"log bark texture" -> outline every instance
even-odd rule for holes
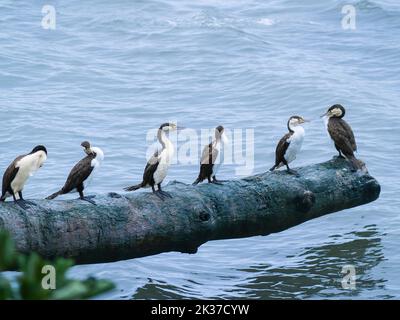
[[[200,245],[210,240],[240,238],[279,232],[311,219],[334,212],[362,205],[376,200],[380,193],[380,184],[366,172],[351,172],[350,167],[344,159],[334,159],[330,161],[297,169],[300,176],[291,175],[283,171],[264,173],[238,180],[229,181],[221,185],[210,184],[206,183],[196,186],[171,181],[164,189],[174,197],[163,201],[148,191],[124,194],[112,193],[94,198],[96,206],[80,200],[36,200],[37,207],[24,211],[12,202],[0,203],[0,227],[9,231],[16,243],[17,249],[23,253],[34,251],[51,260],[57,256],[73,258],[76,263],[101,263],[146,256],[171,251],[187,253],[195,253]]]

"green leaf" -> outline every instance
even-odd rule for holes
[[[20,259],[20,267],[22,274],[18,278],[20,289],[20,294],[23,299],[36,299],[34,300],[45,299],[50,296],[50,291],[43,289],[42,284],[42,280],[44,276],[42,269],[47,263],[40,258],[36,253],[33,253],[27,257]]]
[[[0,271],[3,271],[14,267],[16,262],[16,254],[15,250],[14,243],[8,232],[0,230]]]
[[[13,242],[8,234],[0,231],[0,270],[6,270],[17,265],[21,273],[17,279],[18,289],[13,288],[7,280],[0,276],[0,299],[33,299],[37,300],[46,299],[86,299],[108,291],[114,288],[114,284],[109,281],[96,279],[91,277],[82,281],[68,279],[67,274],[68,270],[73,266],[73,261],[69,259],[59,258],[52,262],[47,261],[41,258],[38,254],[34,253],[27,255],[17,254]],[[46,289],[42,286],[47,285],[46,279],[50,281],[51,272],[55,273],[55,289]],[[49,271],[42,268],[47,265],[54,267],[54,271]]]

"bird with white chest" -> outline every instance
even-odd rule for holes
[[[95,205],[95,202],[90,199],[94,197],[85,197],[83,192],[87,187],[104,159],[104,153],[100,148],[96,147],[92,147],[88,141],[81,142],[81,144],[87,156],[81,160],[74,166],[70,172],[66,181],[63,187],[58,191],[46,198],[47,200],[51,200],[55,198],[60,195],[66,194],[72,192],[78,192],[81,200],[87,201]]]
[[[273,171],[283,166],[287,166],[287,172],[293,174],[297,174],[297,172],[289,168],[289,164],[295,160],[302,146],[304,140],[305,132],[304,128],[301,125],[309,121],[300,116],[293,116],[289,118],[287,125],[289,132],[282,137],[278,144],[276,148],[275,157],[275,165],[269,171]]]
[[[166,133],[177,130],[184,129],[173,123],[164,123],[159,128],[157,134],[157,138],[162,147],[161,150],[157,150],[149,160],[146,165],[143,175],[142,183],[124,188],[125,191],[134,191],[143,188],[151,187],[154,194],[163,200],[167,197],[172,197],[170,194],[162,190],[161,185],[167,175],[170,164],[175,152],[173,144],[168,137]],[[157,191],[155,188],[157,186]]]
[[[198,177],[192,185],[196,185],[206,179],[208,180],[208,183],[220,184],[224,181],[216,179],[216,175],[219,169],[224,157],[223,153],[224,151],[224,146],[228,141],[226,136],[224,127],[221,125],[215,128],[215,139],[210,143],[204,147],[200,163],[200,171]]]
[[[17,203],[21,208],[26,209],[31,205],[35,205],[34,203],[23,199],[22,191],[29,177],[33,175],[44,163],[47,159],[47,149],[42,145],[38,145],[28,154],[18,156],[9,166],[6,170],[3,176],[2,187],[2,194],[0,198],[0,201],[5,201],[9,197],[13,197],[15,203]]]

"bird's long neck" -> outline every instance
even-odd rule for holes
[[[29,154],[24,157],[26,160],[25,164],[26,163],[28,164],[29,168],[31,174],[35,173],[43,164],[46,160],[47,159],[47,155],[42,151],[40,151],[38,152]],[[21,160],[20,162],[17,163],[21,163]]]
[[[299,125],[295,126],[291,126],[290,123],[288,126],[289,130],[292,134],[297,134],[295,135],[301,134],[299,135],[304,135],[305,132],[303,127]]]
[[[169,140],[167,136],[163,130],[159,130],[158,133],[158,139],[161,145],[162,145],[162,149],[166,149],[170,152],[173,152],[173,145],[171,141]]]
[[[92,147],[91,150],[92,155],[94,159],[98,160],[99,162],[103,161],[104,157],[104,153],[103,152],[100,148],[96,147]]]
[[[287,127],[290,133],[294,133],[294,127],[291,125],[290,120],[289,120],[287,124]]]

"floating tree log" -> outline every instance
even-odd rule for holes
[[[163,201],[148,191],[120,195],[115,193],[95,197],[96,206],[80,200],[36,200],[37,207],[24,211],[12,202],[0,203],[0,227],[9,231],[15,240],[18,249],[22,254],[34,251],[49,259],[59,256],[73,258],[78,263],[101,263],[146,256],[171,251],[177,251],[185,253],[195,253],[200,245],[210,240],[240,238],[279,232],[311,219],[334,212],[368,203],[378,199],[380,192],[380,184],[366,172],[351,172],[350,167],[346,161],[341,159],[334,160],[297,169],[300,176],[291,175],[283,171],[260,174],[239,180],[230,181],[220,185],[206,183],[196,186],[175,182],[168,184],[165,188],[174,198]]]

